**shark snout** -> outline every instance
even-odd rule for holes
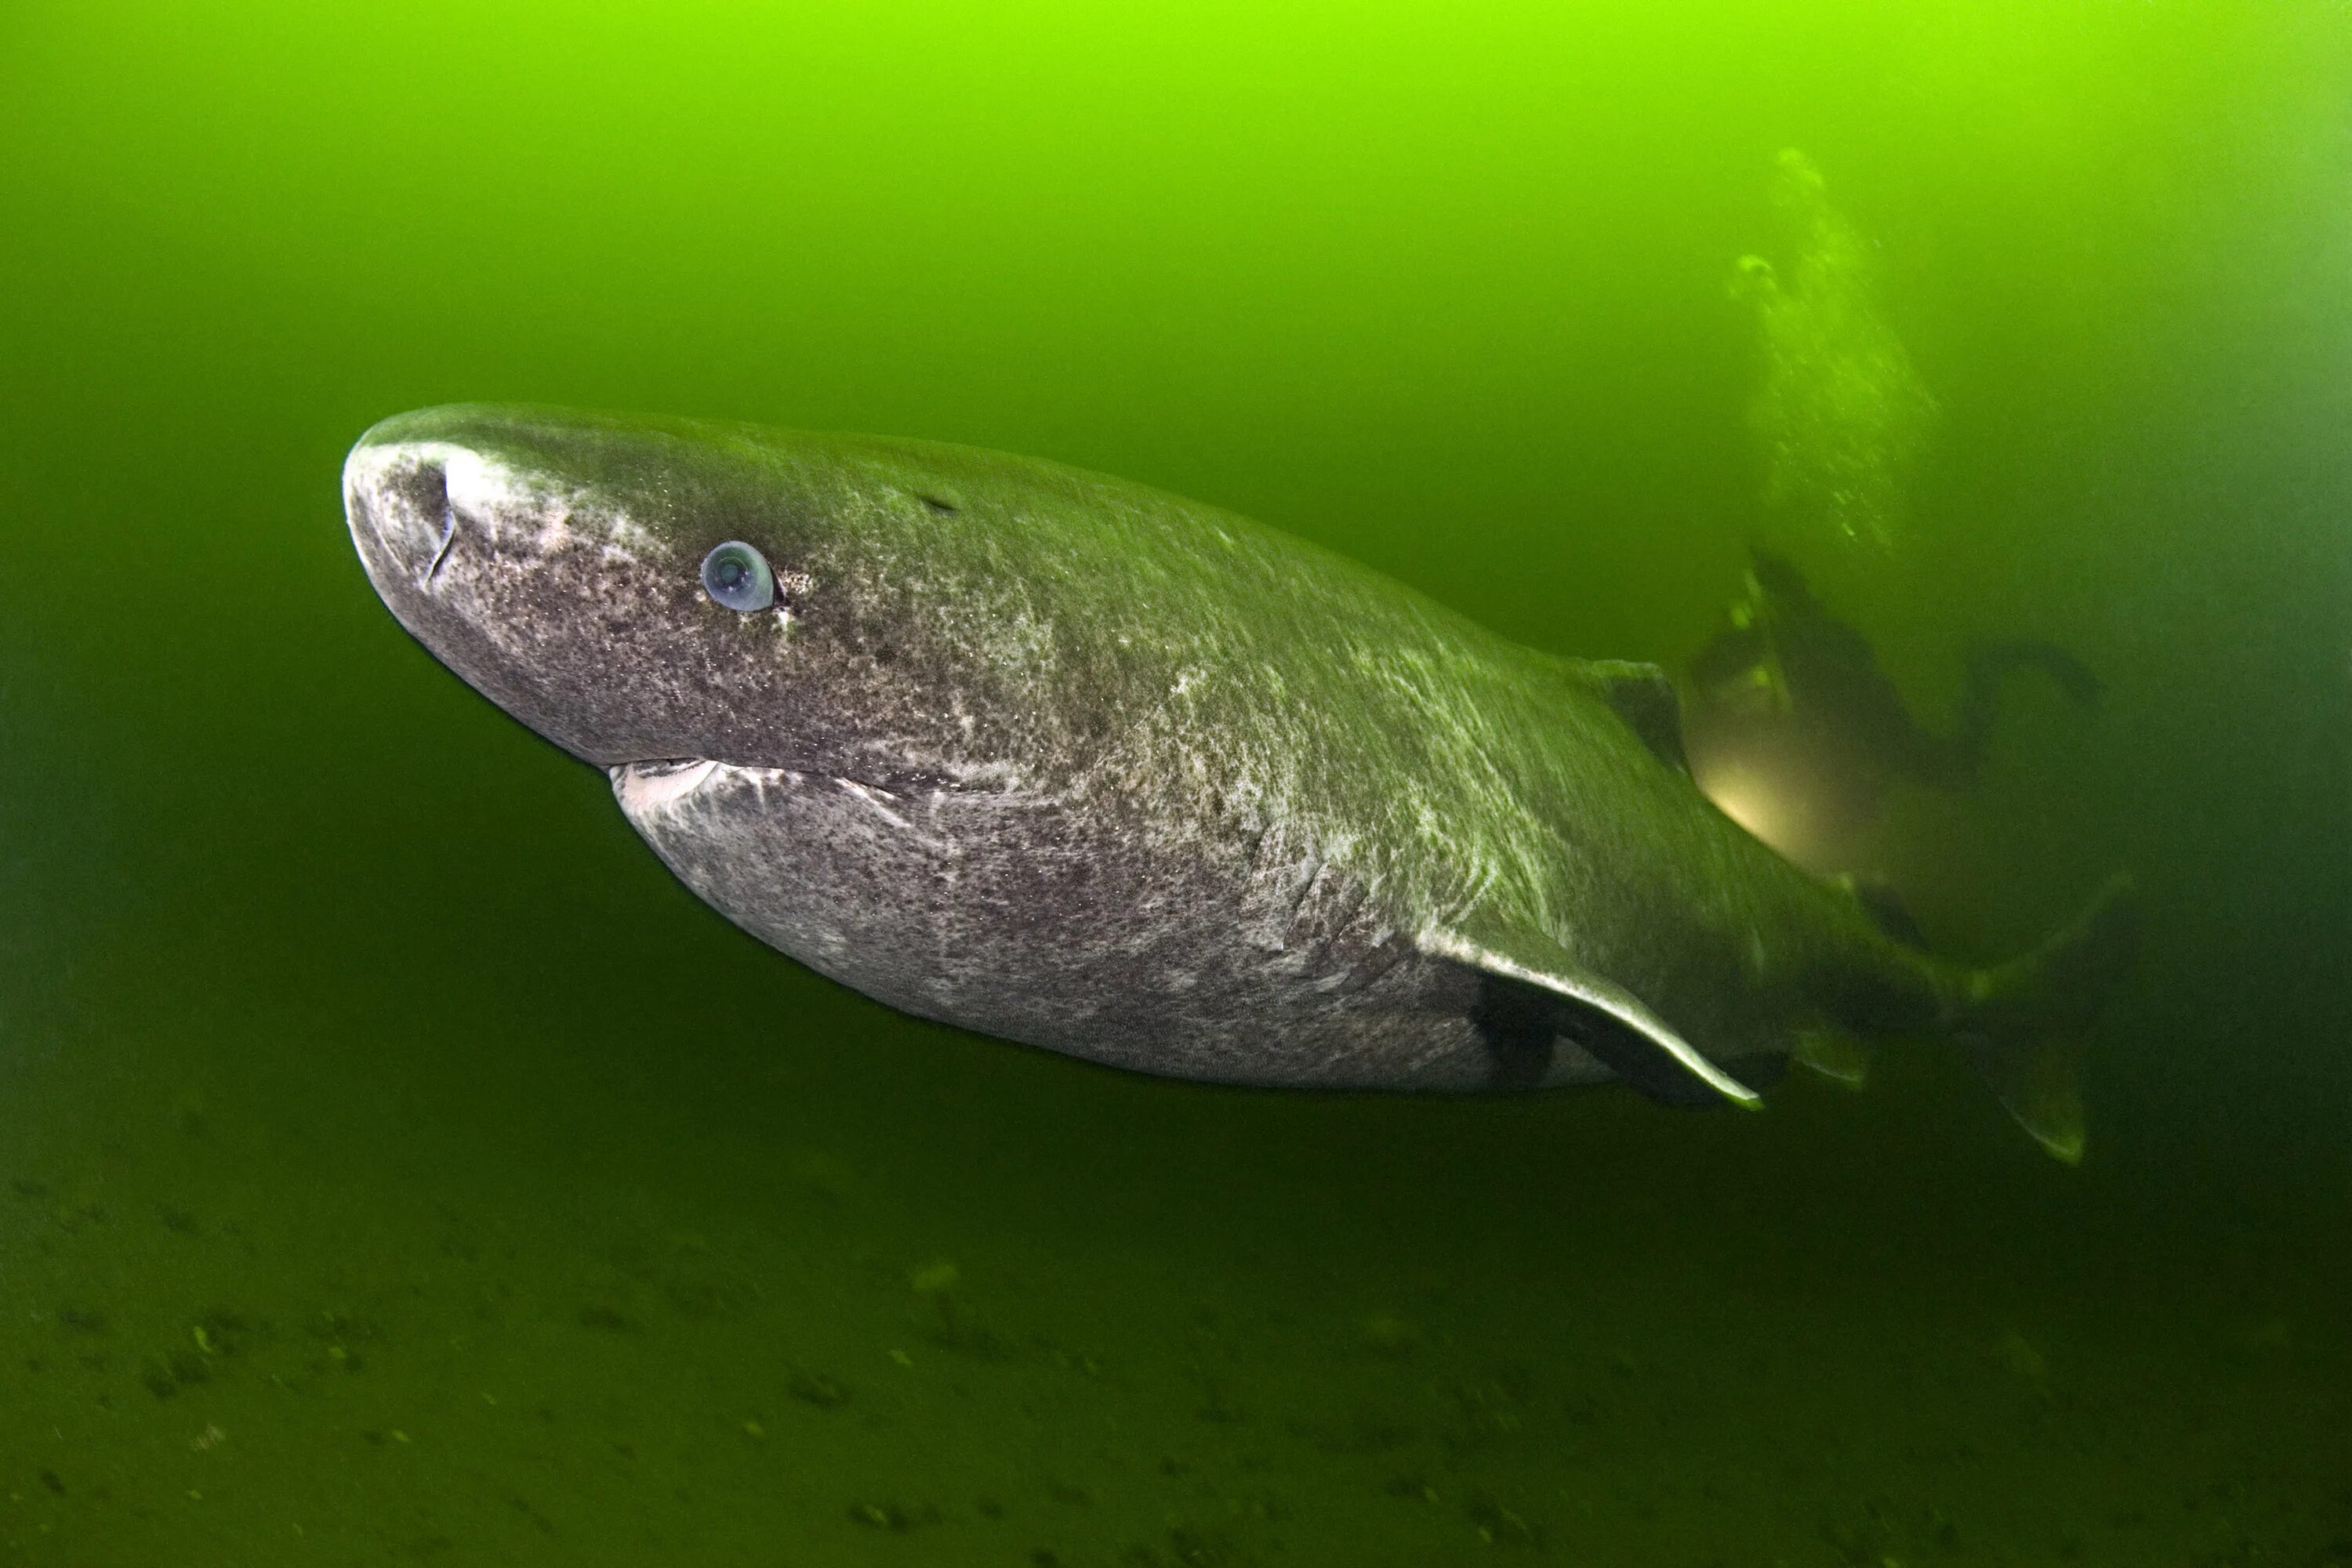
[[[470,511],[478,516],[477,499],[468,495],[470,469],[479,468],[463,449],[435,443],[360,447],[352,452],[345,469],[346,508],[358,547],[380,590],[394,586],[394,580],[418,589],[428,589],[448,558]]]
[[[363,441],[352,450],[345,465],[345,501],[354,537],[381,591],[394,588],[386,574],[428,589],[467,548],[517,562],[548,555],[576,541],[582,518],[575,495],[515,465],[504,455],[436,434]]]
[[[578,758],[606,768],[647,759],[722,758],[747,765],[771,765],[784,753],[777,736],[808,713],[810,683],[789,668],[791,617],[733,609],[711,592],[700,568],[715,548],[742,533],[764,539],[768,508],[743,504],[763,496],[761,468],[728,461],[679,468],[677,435],[553,411],[461,405],[397,415],[363,433],[345,461],[342,487],[350,536],[373,589],[400,625],[445,666],[511,716]]]

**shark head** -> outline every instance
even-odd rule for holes
[[[895,570],[960,510],[956,448],[506,406],[453,405],[397,416],[371,428],[351,452],[342,473],[347,522],[371,582],[400,623],[447,667],[512,716],[572,755],[609,770],[708,760],[744,767],[822,768],[852,773],[873,750],[937,755],[942,746],[943,677],[909,641],[902,572]]]

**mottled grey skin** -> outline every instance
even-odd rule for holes
[[[1654,671],[1564,660],[1514,645],[1364,567],[1225,511],[1052,463],[946,446],[514,407],[450,406],[393,417],[365,435],[345,469],[349,525],[372,581],[402,624],[463,679],[554,743],[610,772],[631,823],[695,891],[757,936],[825,973],[907,1011],[1131,1068],[1247,1084],[1454,1089],[1576,1083],[1611,1076],[1596,1056],[1690,1044],[1732,1073],[1767,1078],[1807,1027],[1926,1030],[1952,1025],[1987,982],[1886,940],[1843,893],[1804,877],[1715,810],[1679,769]],[[704,552],[730,538],[756,545],[784,582],[776,608],[746,616],[714,604],[697,577]],[[1662,1054],[1658,1091],[1704,1083]]]

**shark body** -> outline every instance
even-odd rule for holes
[[[551,742],[607,772],[627,820],[691,889],[760,939],[835,979],[911,1013],[1136,1070],[1254,1085],[1457,1091],[1625,1080],[1663,1101],[1746,1103],[1808,1039],[1899,1033],[1958,1038],[2031,1131],[2064,1157],[2081,1150],[2073,1089],[2052,1071],[2050,1005],[2114,926],[2112,900],[2036,957],[1988,972],[1946,963],[1887,936],[1849,894],[1801,873],[1707,804],[1683,764],[1673,687],[1654,667],[1567,660],[1516,645],[1363,566],[1235,515],[1134,484],[1028,458],[919,442],[467,405],[387,419],[360,440],[344,469],[347,520],[368,575],[399,621],[462,679]]]

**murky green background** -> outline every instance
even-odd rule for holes
[[[2352,19],[2334,5],[373,5],[11,3],[0,21],[0,1563],[2321,1563],[2352,1559]],[[1773,155],[1801,146],[1875,252],[1884,306],[1941,407],[1897,549],[1811,563],[1927,711],[1944,711],[1969,636],[2053,637],[2109,680],[2097,721],[2021,685],[1975,803],[1903,802],[1895,856],[1932,931],[1970,951],[2014,946],[2126,864],[2151,895],[2150,960],[2094,1044],[2094,1154],[2077,1172],[2042,1159],[1949,1059],[1906,1053],[1859,1099],[1792,1080],[1765,1117],[1675,1116],[1612,1090],[1501,1103],[1280,1097],[1139,1080],[904,1020],[755,947],[675,886],[618,819],[603,780],[529,737],[427,659],[369,593],[338,513],[341,453],[381,415],[446,399],[519,398],[924,435],[1056,456],[1234,506],[1361,556],[1520,638],[1564,652],[1681,659],[1709,632],[1761,519],[1756,319],[1726,290],[1732,258],[1773,243]]]

